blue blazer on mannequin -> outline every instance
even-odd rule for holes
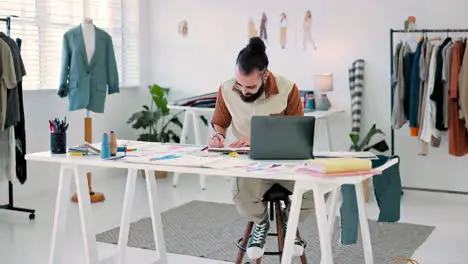
[[[80,25],[66,32],[63,37],[62,60],[60,79],[60,85],[57,94],[62,98],[68,96],[69,106],[69,111],[73,111],[81,109],[86,109],[96,113],[104,113],[106,94],[119,93],[119,82],[118,73],[111,35],[103,30],[95,27],[95,50],[90,62],[88,62],[82,30]]]

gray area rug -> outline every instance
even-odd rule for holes
[[[232,262],[236,259],[237,251],[236,243],[243,234],[247,221],[239,215],[233,205],[198,201],[193,201],[163,213],[162,217],[167,252]],[[369,220],[369,224],[372,242],[375,264],[388,264],[391,259],[397,257],[410,257],[430,235],[434,227],[403,223],[379,223],[375,221]],[[334,264],[355,264],[364,262],[362,246],[360,239],[356,245],[345,246],[339,243],[339,222],[338,219],[335,223],[335,230],[333,240],[333,246]],[[131,224],[128,246],[146,249],[155,249],[150,218],[143,218]],[[301,235],[307,242],[306,254],[309,263],[320,263],[320,247],[315,216],[300,224],[299,228]],[[119,232],[118,227],[97,235],[97,241],[106,243],[117,244]],[[277,251],[276,237],[268,237],[267,251]],[[265,256],[262,260],[262,264],[279,264],[278,256]],[[270,233],[275,231],[275,224],[272,223]],[[297,258],[292,263],[300,263]],[[247,256],[244,261],[248,261]]]

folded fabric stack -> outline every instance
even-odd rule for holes
[[[304,168],[299,169],[299,172],[311,175],[336,176],[355,176],[368,174],[373,173],[371,160],[367,159],[355,158],[319,158],[308,160]]]
[[[217,92],[213,92],[215,93],[210,93],[192,97],[176,100],[172,103],[173,105],[184,106],[194,107],[209,108],[214,108],[216,104]]]

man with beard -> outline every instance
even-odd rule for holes
[[[237,140],[228,146],[232,147],[245,147],[250,146],[250,138],[251,116],[258,115],[304,116],[299,90],[294,82],[284,77],[271,73],[268,69],[269,60],[265,52],[266,48],[264,43],[259,37],[252,37],[248,45],[239,52],[236,63],[236,78],[222,83],[218,92],[215,110],[212,120],[214,130],[209,145],[213,147],[223,147],[227,128],[231,126],[233,134]],[[236,178],[234,183],[233,194],[234,203],[241,214],[254,222],[255,226],[247,247],[247,253],[250,259],[257,259],[263,256],[265,243],[270,224],[268,218],[267,205],[262,201],[264,193],[276,182],[292,192],[294,188],[294,182],[244,178]],[[313,193],[308,191],[303,198],[301,214],[301,220],[311,214],[314,208]],[[305,242],[296,238],[294,249],[294,256],[301,256],[304,250]],[[282,224],[286,229],[286,223]]]

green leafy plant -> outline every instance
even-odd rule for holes
[[[128,119],[127,123],[131,125],[134,129],[146,131],[138,136],[138,141],[157,142],[173,142],[180,143],[180,136],[174,132],[171,125],[182,129],[182,124],[178,117],[182,112],[177,113],[176,115],[170,116],[170,110],[168,107],[167,95],[169,91],[169,88],[164,88],[156,84],[149,87],[149,92],[152,98],[152,102],[151,106],[143,105],[141,111],[135,113]]]
[[[374,124],[367,133],[365,137],[360,142],[360,136],[356,134],[351,134],[349,135],[351,140],[352,146],[351,144],[350,150],[359,151],[367,151],[371,149],[375,149],[381,152],[387,151],[389,149],[387,144],[385,140],[382,140],[375,144],[369,146],[369,144],[372,138],[378,134],[385,135],[383,131],[377,128],[376,129],[376,124]]]

